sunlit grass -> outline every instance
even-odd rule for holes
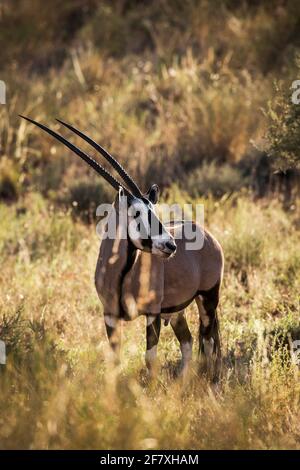
[[[285,212],[276,198],[256,201],[248,186],[260,183],[259,150],[268,120],[263,112],[274,93],[274,79],[294,79],[296,72],[293,60],[299,41],[299,9],[297,0],[264,2],[182,1],[128,2],[54,1],[50,4],[37,0],[30,2],[6,2],[1,10],[0,51],[2,67],[1,78],[7,85],[7,105],[0,108],[0,337],[7,345],[7,366],[0,366],[0,448],[106,448],[111,449],[214,448],[300,448],[299,371],[291,361],[291,341],[300,338],[299,288],[300,284],[299,209],[295,201],[288,201]],[[63,133],[83,148],[87,147],[54,121],[57,116],[77,126],[116,155],[145,191],[151,183],[160,183],[166,203],[200,202],[205,205],[205,224],[225,248],[225,271],[219,311],[223,354],[223,374],[219,385],[213,386],[197,373],[198,312],[193,304],[186,311],[194,339],[194,360],[189,380],[184,385],[176,376],[180,350],[170,327],[163,328],[159,348],[161,369],[153,383],[149,383],[144,366],[145,324],[143,317],[122,326],[122,359],[119,368],[113,368],[102,316],[102,309],[93,283],[99,243],[93,221],[96,205],[113,197],[106,184],[60,144],[17,115],[27,115]]]
[[[51,209],[51,205],[39,196],[33,194],[23,202],[21,214],[17,206],[1,206],[1,263],[0,336],[7,344],[7,366],[1,366],[0,436],[1,448],[295,448],[299,445],[299,372],[290,360],[290,340],[299,337],[299,265],[295,252],[300,237],[294,224],[298,215],[285,213],[278,204],[254,203],[242,195],[237,202],[207,200],[209,227],[224,245],[226,267],[220,309],[220,316],[224,362],[222,381],[213,387],[197,374],[198,320],[195,306],[188,307],[188,320],[195,339],[193,364],[189,380],[184,384],[175,376],[180,355],[178,345],[170,327],[163,328],[159,348],[160,372],[152,385],[147,380],[143,358],[145,346],[145,322],[143,317],[122,326],[123,343],[121,366],[116,369],[112,369],[102,316],[102,309],[94,288],[93,277],[99,243],[93,226],[74,221],[70,213]],[[213,204],[215,213],[208,213]],[[259,241],[253,246],[252,237]]]

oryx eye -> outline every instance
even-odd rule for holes
[[[140,211],[137,211],[133,217],[135,219],[137,219],[140,215]]]

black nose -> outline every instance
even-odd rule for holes
[[[172,252],[175,252],[176,248],[176,247],[175,243],[171,242],[166,242],[165,246]]]

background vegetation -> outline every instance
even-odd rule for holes
[[[149,1],[117,0],[113,1],[79,0],[72,1],[10,0],[0,4],[0,78],[7,84],[7,104],[0,107],[0,338],[6,342],[8,351],[7,366],[0,366],[0,448],[300,448],[299,371],[291,359],[291,341],[300,338],[299,299],[300,276],[299,235],[299,106],[291,104],[291,82],[299,78],[300,12],[297,0],[248,1],[162,0]],[[61,146],[18,117],[19,112],[59,129],[56,116],[76,125],[116,155],[145,190],[153,181],[161,185],[165,202],[199,201],[205,204],[205,223],[224,246],[226,264],[220,314],[224,361],[222,382],[214,388],[198,375],[196,358],[189,382],[183,384],[175,378],[179,349],[169,327],[163,329],[159,352],[162,369],[155,384],[146,382],[143,360],[145,322],[142,318],[123,327],[123,355],[121,367],[112,371],[99,302],[94,288],[93,277],[99,242],[95,233],[95,206],[114,197],[110,189],[84,165]],[[192,305],[186,313],[195,338],[198,334],[196,310]]]

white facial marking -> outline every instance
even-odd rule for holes
[[[115,327],[117,323],[117,319],[114,316],[110,315],[105,315],[104,318],[105,324],[110,327],[113,328]]]
[[[139,200],[137,200],[132,203],[128,209],[128,232],[132,241],[139,249],[143,248],[141,241],[143,239],[147,239],[150,233],[150,228],[148,218],[148,209],[147,205]]]
[[[174,239],[171,235],[160,222],[155,212],[154,207],[150,201],[148,204],[139,199],[135,199],[128,209],[128,231],[130,238],[136,247],[142,250],[147,251],[142,241],[151,238],[152,243],[150,246],[151,253],[163,257],[167,257],[171,255],[170,250],[166,246],[166,242],[170,242],[174,243]],[[149,211],[151,216],[149,221]]]

